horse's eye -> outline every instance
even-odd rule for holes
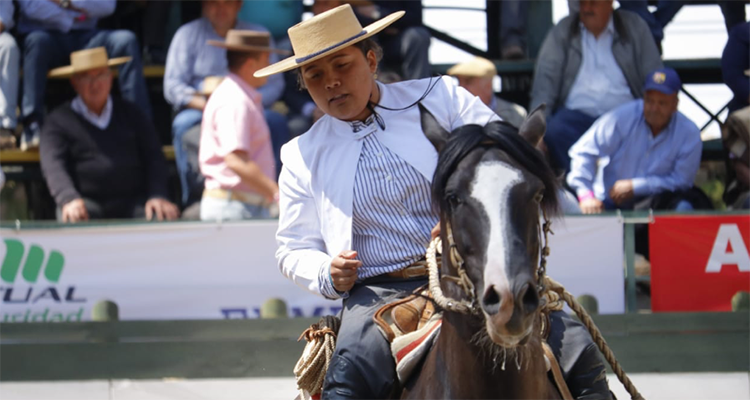
[[[451,193],[446,196],[446,199],[448,204],[452,209],[457,207],[457,206],[463,202],[462,200],[457,194]]]

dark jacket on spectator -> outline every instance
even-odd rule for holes
[[[531,95],[531,103],[529,109],[532,110],[544,102],[547,106],[546,111],[548,116],[564,105],[582,63],[582,47],[580,17],[576,14],[562,19],[548,34],[542,46],[536,64]],[[642,88],[649,73],[663,66],[659,53],[646,23],[636,14],[627,11],[615,10],[613,16],[614,34],[612,48],[613,56],[621,69],[635,98],[643,98]]]
[[[722,73],[725,84],[732,90],[734,97],[729,106],[729,113],[745,107],[749,105],[750,93],[750,76],[747,75],[746,71],[750,70],[750,22],[746,22],[735,27],[730,31],[728,40],[723,52],[722,59]]]
[[[59,207],[77,198],[87,198],[103,203],[113,200],[167,198],[167,171],[165,159],[158,140],[158,135],[150,121],[137,106],[127,101],[113,97],[112,115],[108,126],[103,130],[93,125],[71,108],[71,102],[66,103],[56,109],[46,120],[41,133],[40,157],[42,170],[51,193]]]

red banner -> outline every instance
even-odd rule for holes
[[[654,222],[649,227],[652,305],[652,311],[731,311],[731,297],[738,291],[750,291],[750,256],[748,252],[750,241],[750,216],[676,216],[656,217]]]

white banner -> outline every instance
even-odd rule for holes
[[[282,276],[274,263],[276,221],[249,221],[217,225],[204,223],[143,224],[47,229],[0,230],[3,263],[0,269],[0,322],[83,321],[91,319],[91,311],[96,303],[106,300],[116,303],[122,320],[257,318],[262,302],[274,297],[283,299],[289,307],[290,316],[318,316],[337,313],[341,302],[326,300],[308,293]],[[624,311],[622,260],[622,225],[614,218],[569,218],[566,222],[553,225],[556,234],[551,237],[552,254],[549,260],[548,273],[567,287],[573,294],[590,293],[599,299],[601,313],[619,313]]]

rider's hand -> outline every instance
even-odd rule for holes
[[[347,250],[342,252],[332,260],[330,270],[332,283],[335,289],[340,292],[345,292],[351,289],[354,285],[358,276],[357,272],[358,268],[362,265],[361,261],[355,259],[357,255],[357,251]]]

